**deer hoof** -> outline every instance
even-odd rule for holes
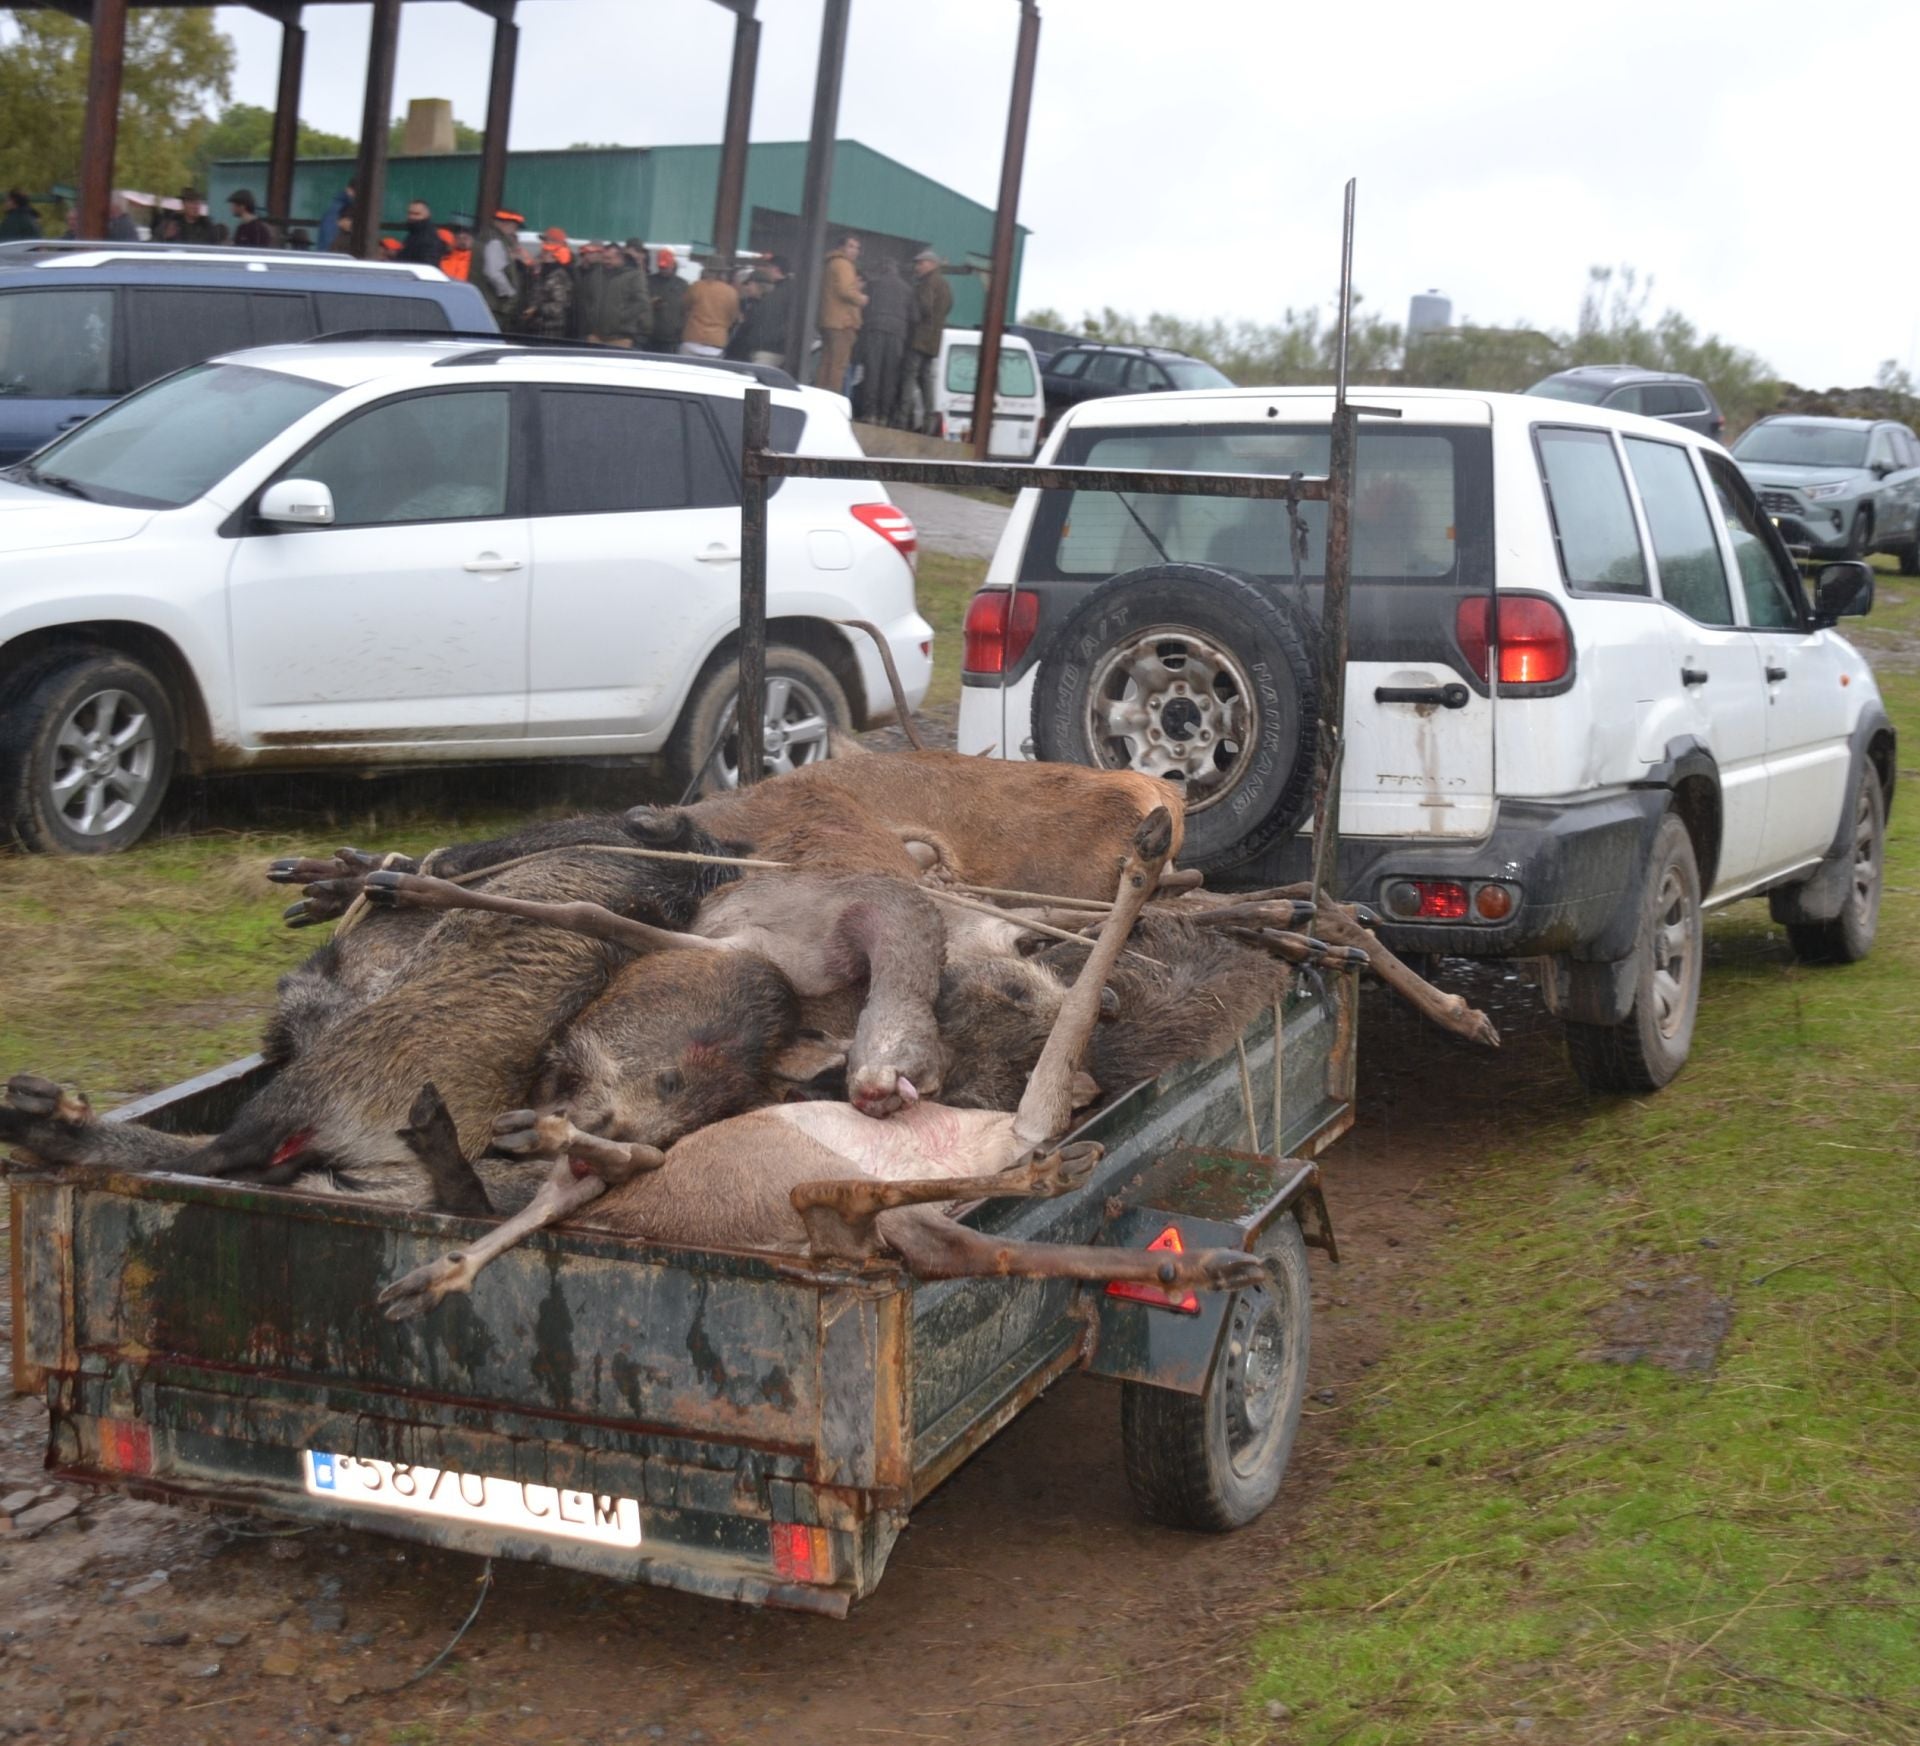
[[[1053,1197],[1081,1186],[1090,1176],[1094,1167],[1103,1154],[1103,1147],[1094,1141],[1075,1141],[1031,1162],[1027,1168],[1032,1193],[1039,1197]]]
[[[314,881],[332,878],[348,870],[337,858],[290,857],[273,860],[267,870],[267,879],[272,883],[305,885]]]
[[[515,1156],[558,1157],[567,1149],[575,1133],[567,1112],[521,1109],[504,1113],[495,1119],[492,1130],[492,1148]]]
[[[470,1291],[475,1274],[468,1257],[456,1251],[414,1270],[383,1289],[378,1299],[387,1320],[400,1321],[416,1318],[435,1307],[450,1293]]]

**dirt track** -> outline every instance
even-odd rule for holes
[[[1133,1511],[1120,1468],[1116,1393],[1093,1379],[1069,1378],[966,1466],[915,1515],[878,1593],[840,1623],[746,1609],[503,1562],[479,1618],[448,1665],[407,1691],[386,1692],[438,1652],[473,1604],[480,1561],[356,1533],[247,1538],[206,1518],[104,1496],[29,1542],[0,1541],[0,1732],[39,1741],[397,1740],[792,1742],[1175,1740],[1233,1710],[1243,1675],[1236,1651],[1297,1574],[1289,1544],[1319,1493],[1339,1480],[1342,1406],[1391,1355],[1391,1323],[1418,1308],[1419,1272],[1445,1235],[1449,1178],[1491,1140],[1503,1114],[1566,1084],[1549,1028],[1525,991],[1482,971],[1467,992],[1495,1012],[1508,1044],[1492,1058],[1436,1034],[1375,993],[1362,1018],[1361,1125],[1328,1156],[1329,1198],[1345,1261],[1337,1270],[1315,1256],[1316,1343],[1308,1411],[1286,1490],[1264,1521],[1230,1538],[1189,1537],[1145,1526]],[[45,1415],[37,1401],[0,1405],[0,1494],[38,1486]]]

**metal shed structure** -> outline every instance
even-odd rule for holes
[[[573,236],[621,240],[632,236],[724,254],[743,249],[801,257],[807,142],[756,142],[748,148],[737,232],[729,239],[714,234],[724,147],[704,145],[513,152],[505,160],[502,200],[538,228],[557,224]],[[830,227],[859,233],[871,249],[904,260],[929,245],[954,265],[980,270],[953,278],[956,324],[976,325],[984,318],[984,273],[991,261],[995,210],[854,139],[837,140],[827,214]],[[440,218],[472,211],[479,153],[456,153],[390,159],[382,220],[398,221],[411,198],[424,199]],[[356,172],[354,158],[300,158],[291,171],[288,212],[314,215]],[[260,160],[220,160],[211,167],[209,196],[216,208],[235,187],[258,186],[265,169]],[[1026,229],[1016,226],[1009,292],[1017,293]]]

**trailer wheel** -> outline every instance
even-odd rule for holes
[[[1312,621],[1277,591],[1220,566],[1170,562],[1118,576],[1093,589],[1054,635],[1035,678],[1031,720],[1038,758],[1140,772],[1166,781],[1186,802],[1182,863],[1215,873],[1238,865],[1297,828],[1310,803],[1317,741],[1318,686]]]
[[[1299,1224],[1290,1213],[1276,1220],[1254,1248],[1272,1263],[1275,1278],[1269,1286],[1234,1294],[1222,1349],[1204,1393],[1196,1396],[1136,1383],[1122,1384],[1121,1423],[1125,1471],[1136,1503],[1146,1517],[1170,1527],[1219,1533],[1244,1526],[1262,1514],[1278,1493],[1297,1431],[1308,1377],[1311,1305],[1306,1247]]]

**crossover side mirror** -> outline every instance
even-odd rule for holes
[[[1864,616],[1870,611],[1874,594],[1874,574],[1872,568],[1863,561],[1848,560],[1824,564],[1817,573],[1815,595],[1815,616],[1818,623],[1828,625],[1845,616]]]
[[[1894,463],[1887,460],[1879,460],[1872,463],[1869,469],[1876,479],[1884,480],[1896,470]]]
[[[262,521],[300,526],[331,526],[336,516],[330,488],[320,481],[291,478],[275,481],[262,493],[256,514]]]

